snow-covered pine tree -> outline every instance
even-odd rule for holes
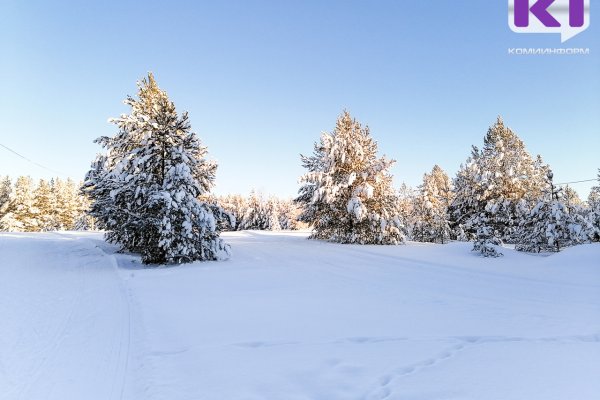
[[[56,201],[56,209],[57,229],[62,230],[71,230],[75,229],[75,224],[79,215],[79,194],[76,186],[72,179],[62,180],[59,177],[54,180],[53,190]]]
[[[230,223],[224,224],[223,226],[223,230],[241,230],[241,224],[246,207],[246,200],[242,195],[237,194],[235,195],[230,195],[217,197],[214,201],[214,204],[219,204],[223,209],[230,217]]]
[[[109,158],[106,154],[97,154],[95,159],[91,164],[91,168],[86,174],[80,189],[80,194],[88,199],[88,214],[96,223],[96,227],[101,230],[110,231],[121,223],[126,223],[128,216],[126,210],[121,210],[116,207],[114,199],[111,195],[112,191],[117,189],[119,182],[116,177],[109,175]],[[124,155],[118,155],[114,149],[111,158],[113,164],[110,168],[114,168],[118,159]],[[95,141],[103,146],[108,145],[110,139],[106,136]],[[134,251],[134,247],[130,247],[130,250]],[[113,242],[117,243],[116,238]]]
[[[8,212],[8,208],[10,203],[12,191],[12,183],[10,177],[7,175],[0,180],[0,222],[4,215]],[[0,230],[2,229],[0,225]]]
[[[479,183],[481,171],[481,152],[478,147],[472,145],[471,154],[467,159],[465,163],[461,164],[453,183],[454,193],[454,197],[449,209],[451,222],[451,226],[458,238],[459,235],[463,239],[474,239],[477,229],[475,220],[481,213],[485,211],[486,202],[481,199],[481,194],[482,190]]]
[[[599,168],[597,178],[598,182],[598,186],[593,186],[588,197],[587,202],[589,207],[591,208],[595,208],[600,207],[600,170]]]
[[[270,197],[265,204],[265,210],[267,217],[267,230],[278,231],[282,229],[280,222],[279,204],[277,199],[274,197]]]
[[[481,150],[473,146],[471,155],[461,167],[454,182],[455,197],[451,207],[454,226],[462,225],[467,232],[475,233],[476,229],[475,221],[491,202],[496,211],[490,218],[489,222],[495,226],[495,230],[503,240],[514,243],[514,234],[519,222],[517,207],[521,199],[533,203],[542,196],[547,168],[540,156],[532,158],[526,150],[523,141],[509,128],[505,126],[499,116],[497,121],[488,131],[484,139],[484,145]]]
[[[476,228],[474,245],[472,251],[478,252],[484,257],[499,257],[504,254],[497,250],[497,246],[501,246],[502,242],[497,231],[494,227],[493,220],[493,216],[496,210],[494,204],[488,202],[488,206],[481,212],[472,219],[472,226]]]
[[[96,220],[89,213],[90,208],[91,204],[90,200],[86,194],[80,193],[77,197],[77,211],[74,225],[74,229],[81,231],[96,230]],[[79,183],[80,189],[83,185],[83,181]]]
[[[312,238],[322,239],[345,243],[376,244],[398,244],[404,241],[396,194],[392,186],[392,178],[388,171],[394,161],[384,158],[377,158],[377,144],[371,136],[368,127],[363,128],[359,122],[352,118],[345,110],[338,119],[334,131],[330,133],[323,133],[319,142],[314,144],[314,152],[312,156],[301,156],[303,166],[309,171],[299,179],[302,184],[296,201],[304,208],[300,219],[313,226]]]
[[[552,170],[547,171],[546,189],[543,197],[532,209],[520,225],[517,238],[516,249],[520,251],[534,252],[547,251],[557,252],[566,247],[580,243],[585,240],[585,231],[570,208],[566,206],[562,199],[561,190],[554,185]]]
[[[581,200],[578,194],[574,189],[567,185],[562,189],[561,198],[572,220],[571,227],[574,231],[574,244],[580,243],[596,241],[598,234],[593,222],[590,218],[590,214],[591,210],[588,205]]]
[[[564,202],[567,207],[573,207],[578,208],[583,206],[583,202],[579,196],[576,190],[567,185],[563,188],[562,195],[562,197]]]
[[[35,205],[35,188],[32,179],[28,176],[19,176],[16,181],[11,195],[7,205],[4,206],[4,214],[0,222],[0,226],[3,231],[12,231],[33,232],[39,230],[39,221],[38,223],[39,212]]]
[[[498,204],[493,202],[489,202],[483,211],[476,215],[471,221],[473,227],[475,227],[475,240],[472,251],[475,251],[479,253],[484,257],[500,257],[504,255],[496,249],[497,247],[502,245],[502,239],[494,223],[494,219],[495,215],[498,211]]]
[[[57,222],[54,214],[57,206],[57,203],[53,193],[51,185],[41,178],[34,193],[34,205],[38,212],[38,229],[41,231],[52,231],[57,229]]]
[[[598,242],[600,241],[600,168],[598,171],[598,185],[593,187],[590,192],[587,199],[587,212],[586,217],[588,229],[588,236],[591,241]]]
[[[141,253],[143,262],[155,264],[188,262],[196,260],[217,260],[229,257],[229,247],[219,237],[218,219],[225,215],[222,209],[198,200],[200,196],[208,193],[214,182],[217,165],[204,159],[208,151],[191,130],[187,113],[177,114],[174,103],[170,101],[165,91],[161,90],[151,73],[138,84],[138,99],[128,97],[125,103],[131,107],[130,113],[111,120],[119,129],[117,136],[98,138],[98,142],[106,149],[106,153],[95,160],[82,188],[92,201],[91,215],[97,219],[102,227],[109,230],[106,236],[108,241],[118,243],[125,249]]]
[[[246,202],[246,207],[240,225],[240,229],[245,230],[245,229],[262,230],[280,230],[279,212],[276,198],[265,199],[262,195],[252,191]]]
[[[397,194],[398,204],[398,209],[401,222],[404,228],[404,232],[409,239],[413,240],[413,229],[416,224],[414,206],[415,208],[416,195],[416,191],[405,183],[403,181]]]
[[[445,243],[450,239],[451,232],[448,209],[452,199],[452,190],[450,180],[443,170],[436,164],[429,175],[424,173],[423,182],[419,187],[419,193],[415,198],[414,206],[415,222],[413,229],[413,239],[419,241]]]
[[[246,202],[246,206],[240,224],[240,230],[264,230],[267,224],[265,212],[263,204],[263,200],[261,195],[252,190]]]
[[[300,229],[301,224],[298,220],[301,213],[300,208],[292,200],[288,199],[279,200],[278,205],[279,218],[279,222],[281,229],[288,230],[295,230]]]

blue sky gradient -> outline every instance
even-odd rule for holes
[[[285,197],[296,195],[301,168],[299,154],[308,154],[322,131],[330,131],[343,108],[369,127],[382,152],[398,161],[392,172],[398,187],[403,181],[415,187],[436,162],[452,177],[470,153],[470,145],[481,145],[485,133],[498,114],[519,134],[532,154],[541,154],[554,170],[557,182],[595,178],[600,161],[600,36],[593,17],[600,16],[599,4],[592,0],[590,29],[561,45],[559,35],[512,33],[507,24],[507,1],[243,1],[205,2],[113,1],[109,2],[11,1],[0,4],[2,55],[0,59],[0,142],[40,164],[80,180],[100,147],[92,142],[96,137],[117,132],[107,119],[128,111],[121,100],[136,93],[135,82],[150,70],[181,111],[188,110],[192,126],[219,164],[216,193],[248,193],[252,188]],[[37,178],[55,175],[0,148],[0,175],[30,175]],[[589,56],[508,56],[508,47],[590,48]],[[594,182],[572,186],[585,198]]]

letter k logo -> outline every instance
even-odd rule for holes
[[[529,27],[529,13],[535,15],[542,24],[547,27],[560,27],[561,25],[548,11],[548,7],[556,0],[539,0],[534,3],[533,6],[529,7],[529,0],[514,0],[514,13],[515,18],[514,22],[517,27]]]

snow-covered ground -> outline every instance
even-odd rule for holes
[[[105,244],[97,233],[0,234],[0,399],[66,399],[323,400],[544,399],[600,399],[600,244],[579,246],[551,256],[535,256],[504,250],[505,258],[483,260],[470,252],[470,244],[383,246],[340,245],[306,240],[306,233],[233,232],[224,235],[235,251],[230,261],[201,263],[166,268],[144,269],[135,256],[115,254],[115,247]]]

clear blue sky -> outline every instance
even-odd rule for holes
[[[0,141],[36,162],[80,180],[100,147],[91,142],[97,137],[117,132],[106,120],[129,110],[121,102],[129,94],[136,94],[135,82],[150,70],[181,111],[189,111],[192,126],[209,149],[210,156],[219,162],[216,193],[247,192],[252,188],[282,196],[294,196],[298,190],[297,179],[303,172],[298,154],[308,154],[322,131],[330,131],[344,107],[362,122],[368,124],[383,153],[398,161],[392,171],[397,187],[404,181],[414,186],[436,162],[452,176],[470,153],[470,145],[481,145],[484,134],[499,113],[520,136],[531,153],[541,154],[554,170],[558,182],[594,178],[600,165],[600,32],[595,23],[600,17],[600,2],[592,1],[590,29],[561,45],[558,35],[529,35],[512,33],[507,24],[507,0],[449,1],[163,1],[125,2],[4,1],[0,6],[0,76]],[[27,162],[0,148],[0,174],[49,177],[54,174]],[[590,56],[507,56],[508,47],[562,47],[590,48]],[[574,186],[585,198],[592,183]]]

